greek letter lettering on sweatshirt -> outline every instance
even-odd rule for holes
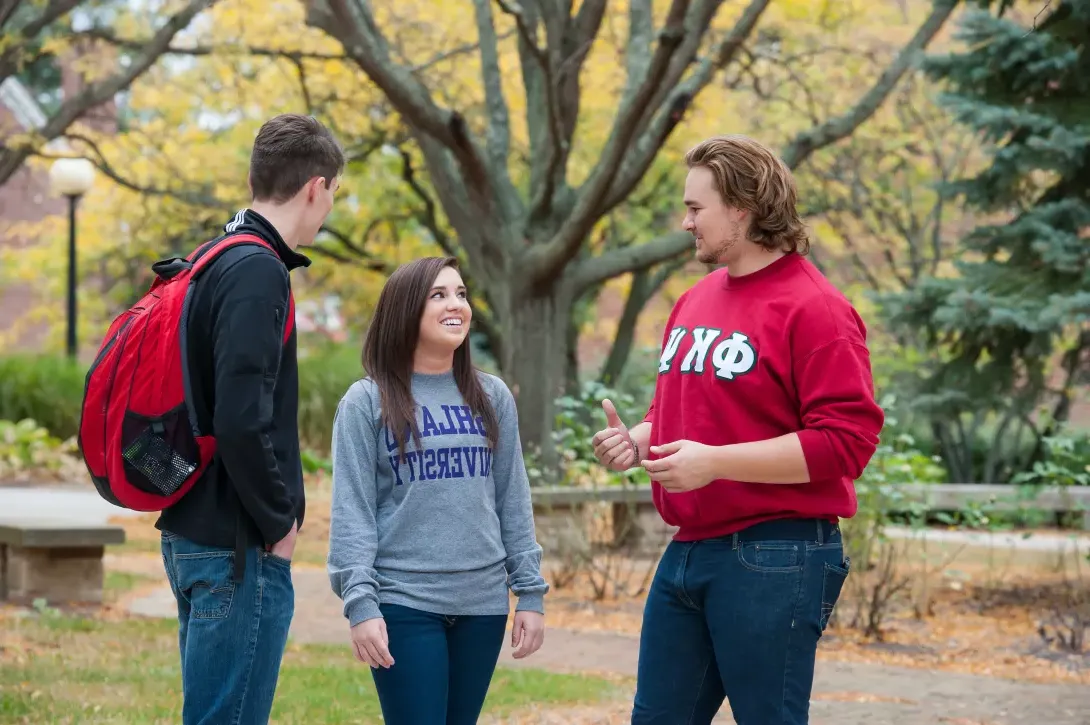
[[[482,421],[465,403],[450,372],[437,375],[413,374],[412,387],[421,439],[419,449],[410,436],[402,456],[393,435],[381,422],[379,391],[370,377],[351,385],[337,407],[332,440],[333,492],[327,569],[333,591],[342,599],[344,614],[352,626],[380,615],[379,603],[391,603],[445,615],[492,615],[509,613],[508,587],[518,598],[517,609],[543,612],[543,598],[549,587],[540,574],[541,548],[536,540],[530,494],[520,443],[515,402],[505,383],[493,375],[478,373],[495,410],[499,428],[497,449],[490,448]]]

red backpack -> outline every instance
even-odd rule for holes
[[[187,352],[186,326],[195,281],[216,257],[231,246],[260,245],[276,253],[268,243],[255,235],[241,234],[216,240],[201,246],[185,259],[173,258],[156,262],[152,267],[157,277],[143,298],[113,321],[87,374],[77,441],[87,468],[101,497],[118,506],[139,511],[160,511],[180,500],[200,478],[216,453],[215,436],[199,430],[191,398]],[[283,340],[287,343],[294,324],[294,303],[290,294]]]

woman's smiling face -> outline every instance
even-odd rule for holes
[[[473,311],[468,303],[466,288],[461,276],[457,270],[449,266],[442,269],[428,294],[420,323],[418,345],[437,351],[444,350],[452,352],[464,342],[468,334]]]

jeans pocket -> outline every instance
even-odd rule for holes
[[[173,556],[179,591],[189,600],[192,617],[203,619],[225,619],[229,615],[235,591],[234,572],[234,553],[229,551],[213,551],[197,553],[177,554]]]
[[[841,567],[827,562],[824,567],[821,601],[820,630],[824,632],[837,603],[850,570],[850,557],[844,557]]]
[[[738,545],[737,552],[738,558],[742,566],[750,570],[766,573],[797,573],[802,569],[804,558],[801,542],[780,541],[754,542]]]
[[[292,561],[266,551],[261,551],[261,570],[262,585],[266,594],[281,599],[294,601],[294,585],[292,573]]]
[[[291,566],[291,561],[287,559],[267,551],[263,551],[262,555],[266,561],[280,566],[290,570]]]

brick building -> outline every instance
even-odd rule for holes
[[[0,189],[0,245],[9,249],[35,244],[38,240],[21,238],[11,230],[11,225],[38,222],[50,216],[67,214],[67,204],[65,200],[52,194],[49,186],[48,169],[41,164],[26,163]],[[31,285],[5,281],[0,287],[0,336],[4,350],[32,351],[41,349],[49,330],[43,325],[20,325],[18,332],[13,334],[14,326],[35,306],[34,292]],[[41,128],[47,122],[47,116],[28,89],[13,76],[0,83],[0,138]],[[117,106],[111,101],[85,111],[78,122],[80,126],[102,133],[117,133]],[[61,60],[61,99],[75,97],[85,86],[84,80],[71,63]],[[104,62],[112,63],[115,55],[110,48],[79,47],[72,50],[73,54],[83,57],[93,53],[103,57]],[[45,147],[51,153],[64,153],[69,149],[65,139],[56,139]]]
[[[65,214],[66,206],[64,199],[53,196],[50,191],[47,170],[25,163],[7,182],[0,186],[0,245],[6,248],[19,248],[34,244],[36,240],[17,237],[10,229],[13,224],[39,221],[51,215]],[[13,340],[6,340],[14,325],[34,306],[34,291],[30,284],[5,281],[0,286],[0,336],[5,337],[5,349],[34,350],[42,345],[47,331],[42,325],[24,330]],[[13,76],[0,83],[0,138],[27,132],[43,125],[47,118],[28,90]]]

